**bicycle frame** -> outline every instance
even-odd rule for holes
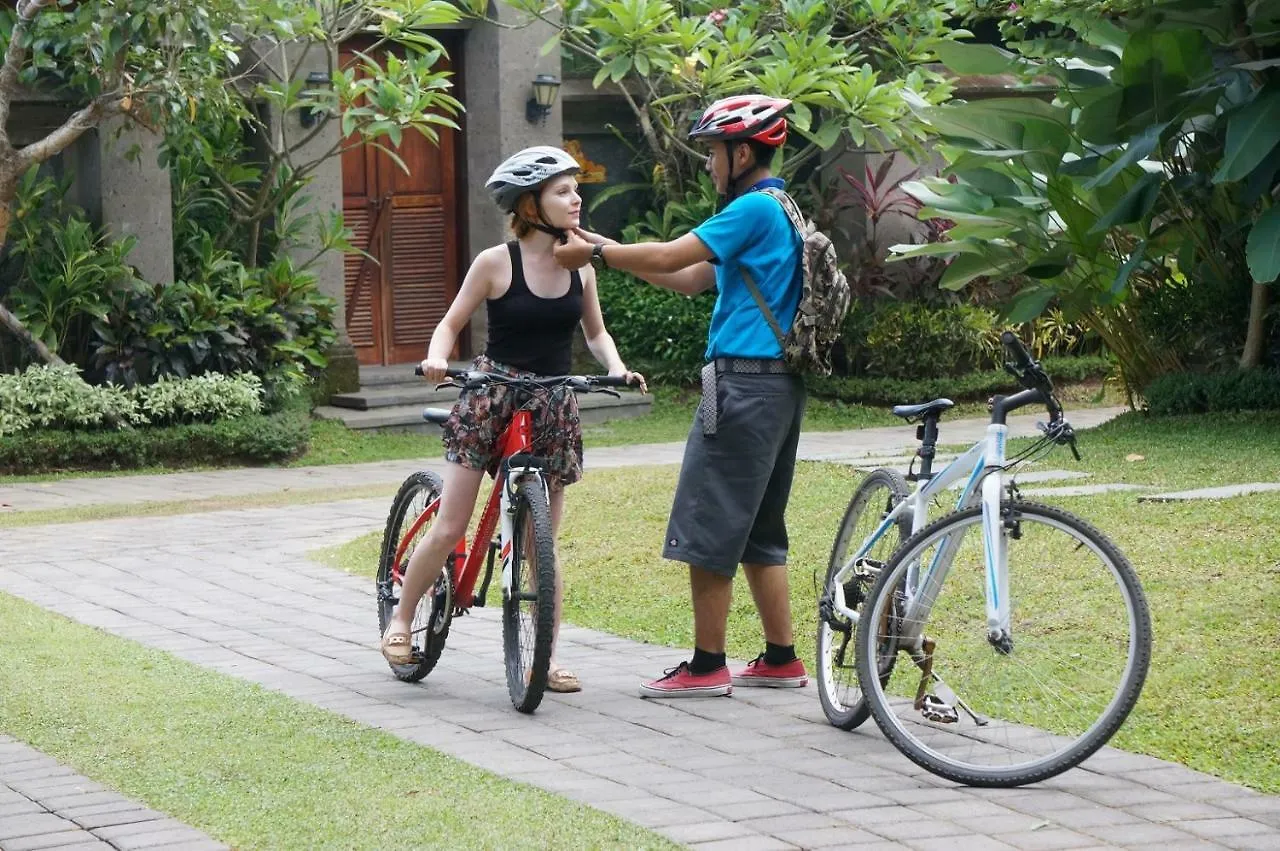
[[[834,609],[853,623],[858,621],[858,613],[847,605],[843,587],[872,548],[906,513],[910,513],[912,535],[928,525],[928,501],[950,486],[968,476],[955,507],[957,511],[972,506],[979,498],[982,504],[986,570],[986,610],[989,634],[994,639],[1009,633],[1009,603],[1006,546],[1001,530],[1000,502],[1004,487],[1004,467],[1006,460],[1007,425],[992,422],[985,437],[935,475],[919,483],[912,493],[893,508],[834,576],[829,589]],[[904,624],[922,624],[948,572],[963,536],[955,536],[938,549],[923,575],[922,587],[920,565],[914,561],[908,565],[906,580],[906,608],[902,619]],[[908,627],[899,637],[910,643],[922,638]]]
[[[478,524],[468,552],[465,533],[457,544],[445,566],[462,564],[455,572],[454,606],[461,611],[477,604],[483,606],[489,580],[492,575],[494,551],[493,535],[500,519],[500,555],[502,559],[501,585],[505,601],[511,587],[512,541],[513,537],[511,501],[518,481],[528,475],[542,476],[541,468],[532,463],[509,463],[532,448],[532,414],[526,410],[518,410],[499,439],[501,461],[493,486]],[[393,581],[402,581],[401,568],[408,545],[424,524],[438,514],[440,498],[436,498],[420,515],[398,543],[393,570]],[[482,560],[487,556],[488,560],[484,583],[477,599],[474,590],[481,571]],[[487,546],[481,547],[481,542],[488,542]]]

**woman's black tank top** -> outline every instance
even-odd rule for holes
[[[540,375],[566,375],[571,368],[573,332],[582,319],[583,287],[578,270],[571,271],[569,291],[559,298],[541,298],[529,290],[524,274],[519,241],[512,241],[507,244],[511,259],[512,277],[510,288],[501,297],[487,300],[488,325],[487,356],[496,362]]]

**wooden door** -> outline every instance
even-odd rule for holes
[[[396,153],[408,171],[379,148],[369,145],[351,145],[343,152],[343,217],[354,232],[353,244],[370,253],[372,261],[357,254],[346,256],[344,273],[348,335],[362,364],[398,364],[422,360],[432,333],[456,295],[459,285],[458,134],[442,128],[438,146],[413,130],[405,132]],[[344,67],[363,46],[349,42],[339,54]],[[456,40],[449,45],[451,54],[459,47]]]

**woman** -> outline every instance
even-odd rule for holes
[[[603,323],[593,268],[566,272],[555,260],[552,249],[580,224],[581,201],[574,176],[580,167],[570,155],[555,147],[541,146],[524,149],[500,164],[485,185],[501,209],[510,215],[516,240],[483,250],[471,264],[460,291],[432,337],[422,368],[427,381],[442,382],[456,338],[482,301],[487,304],[488,338],[485,353],[474,360],[474,370],[505,374],[563,375],[570,372],[573,331],[581,324],[590,353],[614,376],[626,376],[646,389],[643,377],[628,371]],[[447,465],[439,514],[410,557],[397,609],[382,639],[382,654],[394,665],[411,661],[410,624],[421,597],[440,575],[447,555],[465,533],[485,472],[501,455],[496,441],[523,400],[507,388],[463,392],[443,430]],[[582,476],[582,436],[575,393],[567,391],[540,398],[534,411],[535,435],[547,435],[533,450],[545,458],[553,532],[558,534],[564,503],[564,488]],[[547,688],[558,693],[580,691],[577,676],[555,664],[554,643]],[[557,570],[555,630],[558,637],[562,588]]]

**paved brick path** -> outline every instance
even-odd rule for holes
[[[0,512],[68,508],[80,505],[202,499],[214,497],[385,484],[393,489],[410,473],[420,468],[442,469],[438,440],[424,435],[424,459],[317,467],[232,469],[203,472],[74,479],[0,486]],[[898,426],[839,432],[807,432],[801,437],[800,458],[846,462],[914,452],[914,426]],[[680,463],[683,450],[682,442],[588,449],[585,461],[587,468]],[[983,435],[986,420],[970,419],[943,423],[941,431],[945,444],[973,443]],[[1100,408],[1072,411],[1071,423],[1081,429],[1097,425],[1123,412],[1123,408]],[[1010,417],[1011,432],[1014,436],[1035,434],[1035,422],[1044,415]]]
[[[1080,768],[1034,788],[978,791],[943,782],[917,768],[888,745],[871,723],[850,734],[825,724],[814,691],[739,690],[730,700],[650,702],[635,697],[636,684],[678,660],[684,651],[646,645],[586,629],[565,627],[560,655],[583,679],[584,693],[549,697],[533,718],[512,711],[505,690],[498,612],[490,608],[456,621],[439,668],[419,686],[394,681],[376,651],[376,626],[370,582],[306,562],[305,552],[381,527],[386,500],[355,500],[328,504],[12,529],[0,536],[0,589],[78,620],[427,745],[501,774],[607,810],[703,850],[837,847],[935,849],[1197,848],[1280,849],[1280,797],[1259,794],[1159,760],[1106,750]]]
[[[33,749],[0,734],[0,848],[4,851],[34,851],[41,848],[62,851],[99,851],[145,849],[152,851],[214,851],[227,848],[199,831],[108,790]]]

